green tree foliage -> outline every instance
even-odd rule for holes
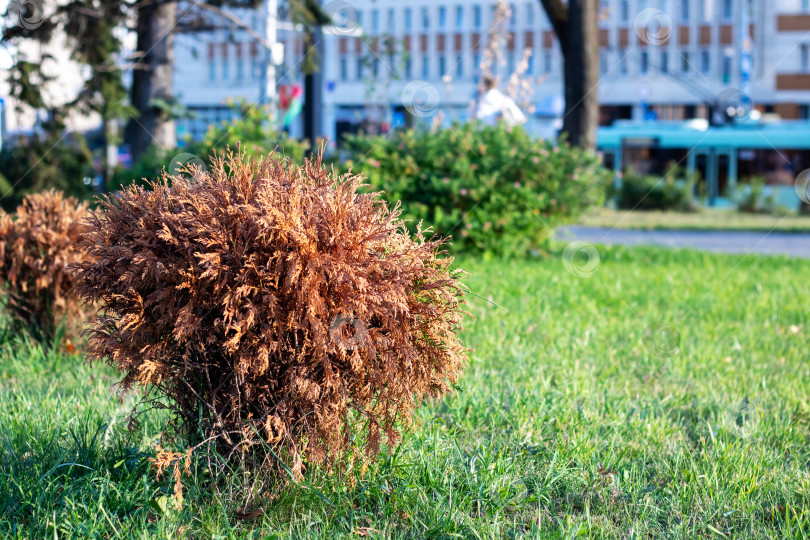
[[[172,39],[177,32],[208,32],[219,29],[244,29],[255,38],[260,37],[251,26],[221,8],[258,8],[260,0],[213,0],[206,2],[195,0],[178,11],[179,2],[169,0],[135,3],[119,0],[70,0],[62,5],[50,0],[38,2],[14,0],[4,15],[11,22],[2,33],[2,42],[14,51],[14,61],[9,74],[11,93],[19,102],[34,108],[54,110],[63,116],[70,110],[99,113],[104,124],[103,131],[107,144],[117,144],[119,137],[115,121],[131,119],[124,134],[136,160],[154,143],[160,150],[169,151],[175,146],[173,111],[176,107],[176,98],[171,93],[173,70]],[[47,68],[57,60],[47,53],[49,47],[60,46],[63,36],[74,60],[90,70],[80,94],[67,103],[48,103],[43,84],[50,81]],[[290,0],[281,3],[292,21],[308,29],[328,23],[331,17],[313,0]],[[122,58],[121,37],[127,29],[137,33],[137,46],[131,58]],[[317,69],[314,47],[306,47],[307,71]],[[133,73],[128,102],[122,76],[125,71]]]

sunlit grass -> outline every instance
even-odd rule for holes
[[[649,248],[600,248],[601,262],[591,278],[580,278],[566,271],[559,257],[514,263],[461,260],[470,274],[469,319],[464,337],[472,359],[453,396],[420,408],[420,421],[393,455],[382,457],[366,474],[332,475],[310,470],[305,483],[275,483],[242,475],[212,483],[201,459],[186,480],[186,499],[182,510],[172,509],[170,480],[157,481],[146,459],[166,419],[153,412],[131,433],[124,428],[134,398],[126,395],[122,404],[110,389],[116,375],[105,367],[84,365],[81,357],[43,352],[9,336],[0,355],[0,532],[13,537],[308,538],[373,537],[440,538],[567,537],[579,535],[620,538],[641,537],[802,537],[810,532],[810,367],[807,350],[810,261],[714,255]]]

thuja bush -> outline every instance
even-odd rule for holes
[[[88,216],[88,205],[54,190],[25,196],[13,215],[0,210],[0,292],[6,298],[3,306],[10,316],[12,327],[42,342],[51,342],[62,323],[78,333],[84,313],[76,296],[71,293],[73,280],[65,266],[82,261],[86,258],[78,244],[83,228],[81,220]]]
[[[345,167],[366,174],[372,190],[381,190],[389,202],[401,201],[404,216],[413,228],[422,220],[440,235],[453,237],[452,249],[486,255],[524,255],[534,250],[543,251],[556,226],[574,219],[589,208],[602,203],[612,175],[604,168],[596,154],[560,143],[535,139],[520,127],[509,128],[505,125],[482,126],[471,123],[431,131],[405,130],[381,137],[354,136],[347,139],[348,160]]]
[[[443,395],[456,379],[467,355],[459,339],[463,289],[451,258],[443,256],[440,241],[411,236],[400,221],[397,209],[391,209],[375,194],[359,194],[360,177],[337,174],[323,167],[320,157],[301,166],[274,154],[261,158],[232,153],[212,159],[208,170],[172,178],[166,175],[146,188],[134,185],[100,201],[100,208],[89,220],[90,232],[84,235],[84,246],[95,259],[77,266],[78,289],[88,301],[98,301],[102,309],[89,337],[90,359],[107,361],[123,371],[123,388],[138,387],[163,397],[175,413],[177,432],[196,445],[212,438],[221,456],[241,456],[251,447],[251,466],[273,465],[276,455],[298,475],[308,463],[336,464],[377,455],[381,443],[395,445],[415,406],[426,397]]]

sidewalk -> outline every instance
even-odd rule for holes
[[[801,258],[810,258],[810,234],[799,233],[761,232],[656,230],[647,231],[603,228],[597,227],[567,226],[558,229],[555,236],[557,240],[564,241],[582,240],[593,243],[627,245],[654,245],[677,248],[688,248],[720,253],[775,255],[785,255]]]

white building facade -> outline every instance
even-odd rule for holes
[[[600,80],[598,89],[603,126],[615,120],[653,118],[670,121],[708,116],[708,105],[720,96],[742,92],[749,95],[757,109],[790,120],[810,119],[810,0],[603,0],[600,9]],[[465,119],[475,94],[489,28],[495,15],[492,1],[456,0],[451,2],[371,0],[333,1],[325,3],[325,9],[339,15],[343,22],[324,37],[324,135],[334,142],[343,133],[363,128],[369,120],[378,125],[397,125],[412,112],[426,120],[440,113],[446,122]],[[197,138],[209,123],[228,119],[233,114],[227,100],[259,101],[262,85],[262,66],[270,56],[246,31],[177,37],[175,94],[197,117],[179,123],[180,134]],[[500,75],[507,79],[527,48],[532,51],[527,74],[534,82],[529,128],[541,135],[550,135],[563,112],[562,61],[559,45],[538,0],[512,1]],[[284,62],[277,68],[278,84],[304,84],[300,69],[303,47],[301,34],[289,29],[278,34],[285,47]],[[241,13],[241,17],[262,33],[261,11]],[[292,133],[300,135],[300,125],[291,126]]]

